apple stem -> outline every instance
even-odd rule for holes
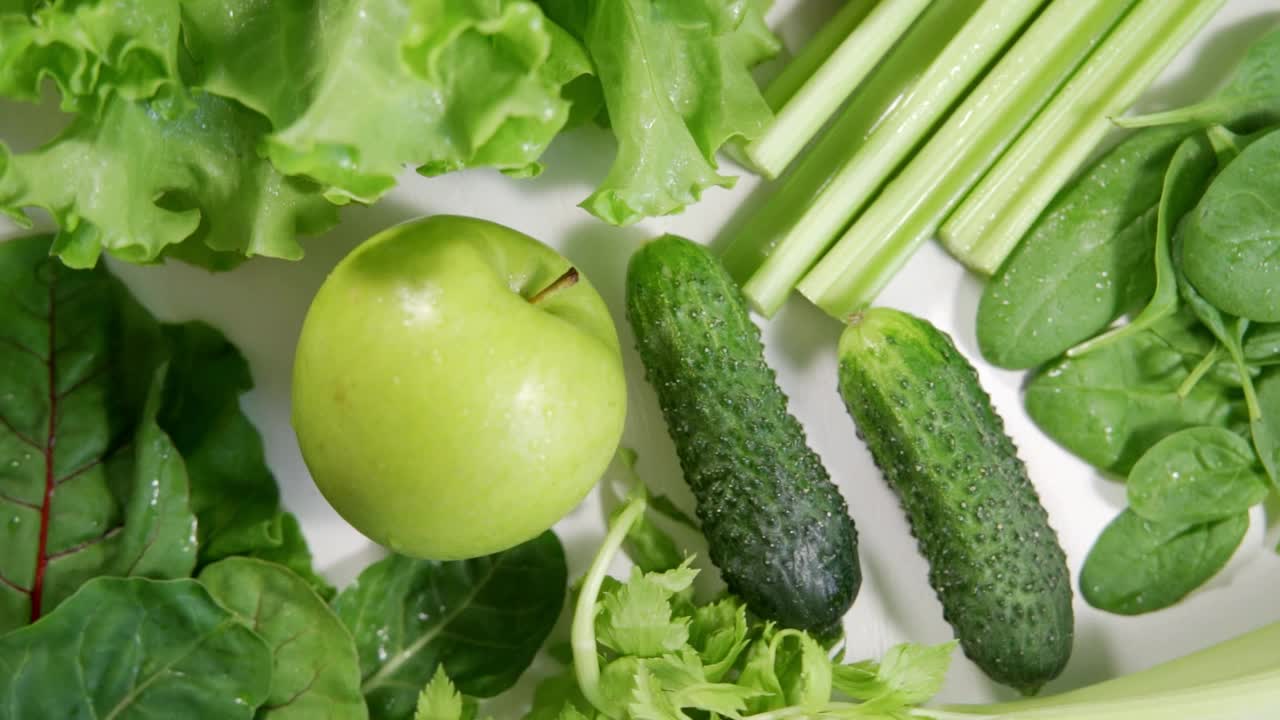
[[[575,285],[579,279],[579,273],[575,267],[570,267],[568,270],[550,284],[528,299],[531,304],[536,304],[546,299],[555,293],[559,291]]]

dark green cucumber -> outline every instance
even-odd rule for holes
[[[839,390],[873,456],[904,507],[921,550],[930,565],[930,581],[967,656],[991,678],[1030,694],[1060,673],[1070,657],[1073,639],[1072,589],[1066,559],[1023,464],[970,363],[957,351],[950,338],[923,320],[895,310],[874,308],[852,319],[839,344]]]
[[[808,447],[801,424],[787,412],[787,400],[764,360],[759,330],[752,322],[739,289],[715,257],[692,241],[667,235],[641,248],[630,261],[627,280],[627,312],[650,383],[655,389],[687,481],[695,495],[698,516],[709,545],[710,559],[720,570],[731,591],[743,598],[754,613],[788,627],[824,631],[835,627],[852,604],[862,581],[856,547],[856,533],[845,502],[815,453]]]

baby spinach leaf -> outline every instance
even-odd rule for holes
[[[1085,600],[1094,607],[1117,614],[1134,615],[1154,611],[1173,605],[1204,583],[1224,567],[1243,539],[1249,524],[1248,513],[1243,513],[1209,523],[1195,525],[1160,523],[1144,519],[1127,508],[1100,535],[1086,559],[1080,575],[1080,587]]]
[[[312,591],[304,580],[282,566],[261,560],[235,557],[223,560],[206,567],[198,578],[215,600],[261,637],[271,649],[272,667],[270,692],[256,716],[257,720],[308,720],[315,717],[333,720],[364,720],[368,713],[360,687],[360,673],[357,655],[350,633],[320,597]]]
[[[1245,357],[1244,343],[1250,327],[1250,320],[1230,316],[1204,298],[1186,276],[1182,245],[1175,241],[1174,256],[1180,294],[1191,309],[1218,340],[1236,368],[1236,374],[1244,396],[1250,432],[1260,459],[1267,474],[1274,484],[1280,484],[1280,470],[1277,466],[1271,438],[1265,425],[1253,381],[1255,369],[1248,364]]]
[[[1158,442],[1137,461],[1129,475],[1127,490],[1131,510],[1146,520],[1190,525],[1209,522],[1242,513],[1265,499],[1270,490],[1267,478],[1260,472],[1253,446],[1245,439],[1233,432],[1219,427],[1196,427],[1179,431]]]
[[[1158,204],[1162,193],[1166,171],[1177,148],[1190,133],[1183,128],[1142,131],[1120,143],[1063,189],[987,285],[978,308],[977,335],[983,357],[1002,368],[1023,369],[1039,366],[1100,332],[1127,311],[1149,298],[1153,288],[1152,266]]]
[[[1183,108],[1130,118],[1119,118],[1116,122],[1125,127],[1143,127],[1188,123],[1203,127],[1215,124],[1234,126],[1255,126],[1280,121],[1280,31],[1272,31],[1251,47],[1237,68],[1230,82],[1223,90],[1206,100]]]
[[[1280,207],[1273,201],[1280,193],[1280,130],[1276,130],[1249,144],[1234,162],[1227,165],[1209,187],[1185,225],[1182,246],[1183,269],[1192,286],[1211,304],[1225,313],[1261,322],[1280,322]]]
[[[1156,237],[1154,253],[1155,269],[1155,289],[1151,298],[1141,312],[1128,324],[1107,332],[1068,351],[1068,355],[1079,355],[1106,344],[1151,328],[1157,322],[1172,315],[1178,307],[1178,291],[1171,247],[1171,237],[1182,218],[1192,209],[1203,194],[1218,165],[1214,150],[1203,133],[1190,136],[1180,144],[1171,161],[1165,175],[1162,194],[1158,203]]]
[[[96,578],[39,622],[0,637],[0,720],[31,720],[37,718],[112,718],[116,720],[151,720],[155,718],[182,718],[188,720],[249,720],[267,697],[272,681],[271,652],[264,640],[216,603],[200,583],[189,579],[158,581],[135,578]]]
[[[1157,334],[1173,321],[1079,357],[1063,359],[1045,368],[1030,381],[1024,401],[1031,418],[1044,432],[1068,450],[1102,470],[1125,475],[1140,456],[1162,438],[1181,429],[1201,425],[1224,426],[1240,412],[1239,403],[1218,384],[1205,377],[1182,397],[1177,393],[1197,361],[1173,349]]]
[[[1280,323],[1252,323],[1245,339],[1243,350],[1244,356],[1247,362],[1254,366],[1280,364]]]
[[[486,698],[509,688],[528,666],[560,614],[564,602],[567,572],[563,550],[554,533],[549,532],[503,553],[465,561],[434,562],[393,555],[367,568],[334,602],[335,612],[353,634],[360,659],[363,691],[373,720],[397,720],[413,716],[418,691],[441,665],[463,694]]]
[[[104,573],[180,577],[191,571],[190,516],[186,473],[166,434],[155,426],[154,405],[144,413],[151,384],[165,352],[158,325],[105,270],[71,271],[49,255],[50,237],[34,236],[0,244],[0,527],[6,528],[0,554],[0,633],[38,619],[91,578]]]
[[[1273,371],[1265,376],[1256,384],[1259,418],[1251,423],[1251,433],[1256,451],[1273,483],[1277,488],[1277,468],[1280,468],[1280,373]]]

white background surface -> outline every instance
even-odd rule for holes
[[[334,264],[359,242],[381,229],[418,216],[443,212],[472,215],[504,223],[557,247],[593,280],[613,312],[624,348],[630,395],[625,444],[640,451],[641,471],[650,484],[692,506],[654,397],[645,381],[623,313],[623,280],[629,252],[646,239],[666,231],[712,243],[759,187],[756,179],[744,177],[733,191],[713,190],[687,213],[623,229],[606,226],[575,206],[606,173],[613,151],[611,138],[600,130],[578,130],[557,140],[544,158],[548,171],[535,180],[511,180],[491,171],[471,171],[429,180],[407,173],[403,184],[373,208],[346,208],[339,228],[306,242],[307,258],[299,263],[255,259],[230,274],[214,275],[178,263],[146,268],[110,263],[154,313],[166,320],[203,319],[221,328],[249,359],[258,386],[243,403],[265,438],[268,460],[280,483],[285,505],[299,516],[320,568],[343,585],[381,552],[338,517],[314,488],[299,455],[289,423],[289,383],[294,346],[309,300]],[[873,656],[899,641],[940,642],[952,637],[926,579],[927,567],[916,550],[899,507],[872,464],[836,394],[835,346],[841,326],[796,296],[764,327],[768,358],[816,450],[845,495],[858,526],[864,582],[855,606],[846,619],[850,658]],[[933,244],[919,253],[882,297],[880,302],[922,315],[953,334],[962,351],[974,360],[1028,467],[1076,574],[1096,535],[1124,504],[1123,486],[1103,478],[1044,437],[1028,420],[1019,399],[1023,374],[996,370],[980,361],[972,327],[981,286]],[[1177,607],[1137,618],[1107,616],[1077,600],[1076,648],[1068,669],[1045,691],[1056,692],[1153,665],[1280,619],[1280,559],[1264,543],[1261,513],[1229,570]],[[1219,84],[1250,42],[1280,23],[1280,0],[1232,0],[1145,97],[1141,109],[1172,107],[1196,100]],[[557,526],[570,558],[572,578],[583,572],[602,534],[609,493],[598,490]],[[771,18],[789,48],[795,48],[839,6],[834,0],[779,0]],[[0,103],[0,137],[17,152],[45,140],[56,123],[50,110]],[[991,683],[959,654],[941,699],[968,702],[1012,697],[1012,693]],[[533,679],[527,676],[516,696],[492,708],[508,718]],[[18,231],[0,217],[0,238]]]

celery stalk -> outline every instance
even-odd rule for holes
[[[881,0],[862,22],[856,26],[830,56],[793,95],[760,137],[745,146],[743,153],[761,174],[771,178],[777,177],[888,52],[929,4],[931,0]]]
[[[849,0],[831,20],[806,42],[801,50],[769,84],[764,92],[764,99],[775,112],[781,109],[831,56],[851,32],[862,22],[875,6],[877,0]]]
[[[993,273],[1063,185],[1113,126],[1110,118],[1126,110],[1200,28],[1216,13],[1226,0],[1141,0],[944,224],[940,234],[946,248],[970,268],[985,274]]]
[[[855,93],[849,105],[813,147],[792,167],[758,209],[754,209],[742,223],[736,223],[722,260],[737,283],[744,285],[774,251],[783,232],[812,207],[823,190],[840,170],[846,158],[867,142],[911,92],[930,62],[942,52],[958,27],[972,14],[975,6],[972,0],[936,0]],[[757,309],[761,308],[760,298],[747,297]]]
[[[936,232],[940,224],[1007,149],[1137,0],[1053,0],[1008,52],[855,223],[799,284],[800,292],[836,317],[845,317],[870,304],[919,246]]]
[[[1156,720],[1192,718],[1199,720],[1245,720],[1276,716],[1280,709],[1280,624],[1275,623],[1190,655],[1129,675],[1058,695],[984,706],[949,706],[934,710],[915,710],[912,715],[937,720],[976,720],[980,718],[1003,718],[1007,720]]]

